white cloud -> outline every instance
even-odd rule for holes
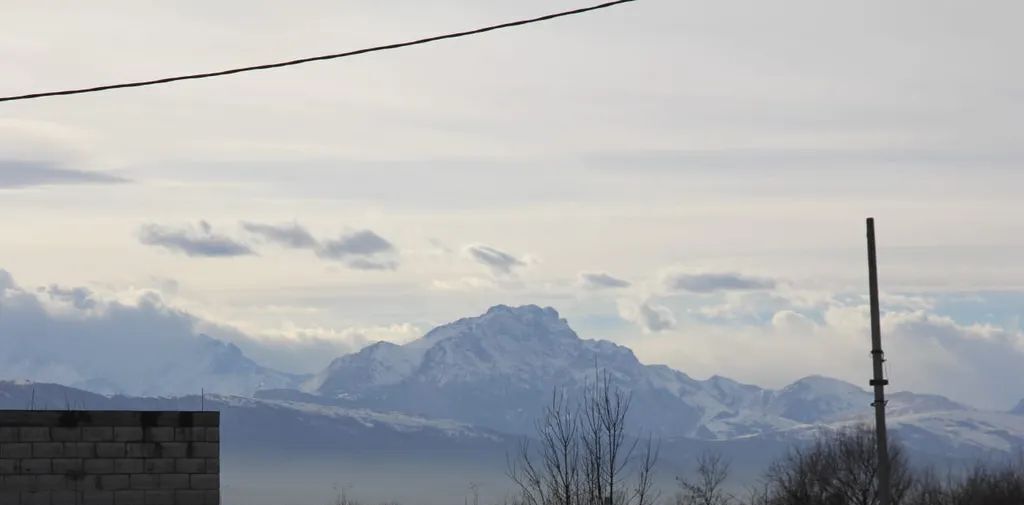
[[[255,364],[246,362],[231,345],[237,345],[260,364],[278,366],[291,371],[314,373],[338,355],[354,351],[369,342],[380,339],[404,342],[419,336],[420,328],[410,324],[350,327],[341,330],[318,326],[303,326],[289,323],[277,330],[244,333],[233,327],[203,319],[166,303],[152,291],[139,291],[123,300],[105,299],[83,287],[65,288],[51,286],[34,292],[20,288],[9,274],[0,269],[0,346],[5,350],[0,357],[0,370],[5,378],[24,378],[115,390],[135,394],[171,394],[190,393],[200,388],[227,393],[244,393],[256,385],[237,382],[250,372],[262,377],[267,375]]]
[[[770,380],[814,366],[862,380],[863,333],[840,338],[837,328],[860,323],[856,301],[800,301],[785,292],[792,283],[828,293],[864,292],[863,216],[877,213],[883,288],[914,291],[1019,290],[1024,286],[1024,227],[1020,215],[1021,160],[1018,89],[1024,89],[1024,72],[1010,64],[1023,44],[1019,2],[979,9],[967,2],[932,4],[925,20],[918,5],[869,0],[868,4],[821,4],[794,11],[750,1],[741,17],[726,3],[640,2],[614,15],[537,28],[530,37],[485,37],[465,43],[259,75],[240,88],[230,79],[135,93],[127,100],[62,98],[6,108],[0,123],[0,159],[44,161],[58,168],[122,176],[137,183],[3,191],[0,214],[7,216],[1,248],[5,263],[31,285],[108,283],[121,290],[155,276],[172,276],[186,286],[176,298],[271,329],[280,323],[250,307],[321,302],[324,314],[295,318],[298,326],[365,325],[467,314],[478,289],[506,298],[512,276],[490,266],[494,288],[466,278],[484,274],[481,265],[403,253],[401,271],[376,276],[270,254],[241,261],[184,261],[172,255],[150,254],[129,238],[141,220],[181,224],[202,215],[219,224],[260,216],[297,216],[314,230],[354,221],[398,244],[419,244],[436,235],[449,244],[488,243],[523,263],[525,251],[544,257],[544,264],[506,267],[536,286],[564,286],[544,303],[598,306],[573,290],[574,275],[589,264],[629,276],[639,297],[665,293],[643,271],[674,262],[783,280],[774,290],[681,292],[651,301],[676,315],[676,327],[645,339],[653,345],[664,336],[665,353],[687,370]],[[0,65],[6,88],[30,90],[38,82],[69,82],[83,79],[75,54],[100,54],[137,64],[142,75],[166,68],[216,68],[227,59],[254,60],[280,50],[361,45],[368,41],[434,31],[456,18],[472,25],[549,9],[549,2],[452,2],[395,9],[370,1],[356,18],[320,1],[250,11],[252,23],[233,23],[236,0],[223,0],[216,7],[182,12],[177,3],[133,3],[132,17],[162,19],[158,24],[126,24],[111,7],[55,17],[41,2],[7,2]],[[789,309],[819,321],[821,346],[763,337],[774,315]],[[78,35],[82,27],[117,30],[120,45]],[[866,13],[882,7],[888,14],[867,39],[862,34]],[[391,268],[397,257],[352,260],[357,268]],[[261,28],[283,16],[298,29],[276,36]],[[904,300],[899,311],[944,311],[917,300]],[[38,26],[51,28],[41,60]],[[689,64],[675,68],[661,64],[668,53]],[[999,309],[1000,302],[990,295],[979,312]],[[301,89],[302,101],[280,99]],[[140,117],[159,128],[138,128]],[[616,29],[628,16],[630,33]],[[514,64],[516,80],[504,78]]]
[[[677,323],[672,310],[667,307],[647,301],[639,303],[627,300],[619,300],[619,315],[624,319],[634,322],[646,333],[653,333],[662,332],[674,328]]]
[[[836,296],[826,309],[809,310],[794,307],[779,309],[766,321],[749,320],[725,324],[696,320],[682,320],[672,330],[630,342],[642,359],[667,363],[697,376],[719,374],[758,384],[778,387],[808,374],[824,374],[862,385],[870,375],[870,316],[868,308],[858,297]],[[964,403],[986,408],[1006,409],[1024,397],[1024,383],[1019,381],[1019,364],[1024,362],[1024,336],[1019,329],[976,323],[963,323],[928,310],[903,308],[914,304],[900,298],[890,298],[896,305],[883,304],[882,334],[888,373],[893,389],[946,395]],[[634,320],[640,312],[627,312],[622,313]]]
[[[779,333],[786,334],[792,334],[807,335],[817,331],[817,326],[812,320],[797,312],[790,310],[782,310],[772,315],[771,324]]]
[[[496,289],[499,285],[494,279],[472,276],[468,276],[450,280],[433,280],[430,287],[435,290],[446,291],[468,291],[489,290]]]

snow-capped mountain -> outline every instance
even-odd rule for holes
[[[30,371],[24,374],[15,372],[16,376],[46,381],[64,377],[67,385],[102,394],[125,394],[139,396],[182,396],[203,391],[232,395],[253,395],[258,389],[297,387],[307,376],[283,373],[261,365],[246,356],[236,345],[202,334],[191,336],[187,348],[177,355],[135,357],[125,356],[123,368],[97,366],[86,359],[76,359],[74,355],[35,356],[20,360],[18,369]],[[53,370],[60,370],[55,374],[46,373]],[[10,369],[4,369],[6,375],[10,375]]]
[[[471,429],[514,435],[530,434],[544,406],[556,389],[576,397],[593,384],[598,369],[609,374],[617,387],[631,393],[631,425],[640,433],[696,443],[735,443],[741,452],[748,441],[761,440],[780,445],[807,439],[814,433],[872,421],[872,394],[859,386],[826,377],[808,376],[776,391],[716,376],[701,381],[666,366],[642,364],[628,348],[606,341],[581,339],[553,308],[495,306],[479,317],[465,318],[439,327],[405,346],[381,342],[335,360],[322,372],[308,379],[280,373],[258,365],[233,345],[200,335],[201,352],[189,359],[170,359],[165,366],[153,366],[158,360],[149,359],[145,368],[127,366],[118,370],[91,370],[99,379],[83,386],[95,391],[141,395],[173,395],[179,391],[233,393],[256,398],[230,400],[231,407],[314,417],[316,423],[350,425],[372,419],[407,419],[410,426],[451,423]],[[926,452],[943,455],[974,454],[1024,447],[1024,406],[1002,413],[979,411],[935,395],[896,392],[887,395],[890,424],[897,436]],[[124,377],[138,377],[126,387]]]
[[[839,380],[818,376],[805,377],[779,390],[761,388],[718,376],[699,381],[663,365],[643,365],[628,348],[605,341],[581,339],[553,309],[530,306],[517,307],[495,306],[479,317],[465,318],[432,330],[420,339],[401,346],[382,342],[338,359],[304,386],[306,391],[323,397],[323,401],[454,419],[512,433],[529,433],[545,401],[557,387],[571,395],[580,393],[593,380],[596,368],[610,372],[617,386],[631,392],[634,425],[660,436],[680,436],[708,440],[724,440],[804,429],[808,426],[840,425],[870,420],[872,395],[864,389]],[[940,417],[965,418],[977,412],[940,396],[898,392],[889,395],[888,413],[899,425],[925,425]],[[1006,426],[1016,437],[1024,439],[1024,427]]]
[[[355,354],[339,358],[306,385],[306,391],[368,407],[398,410],[436,417],[449,417],[514,433],[528,432],[545,401],[556,387],[577,394],[592,380],[597,367],[608,370],[618,381],[631,385],[637,417],[658,433],[684,433],[695,428],[700,418],[700,411],[679,399],[679,394],[700,391],[700,383],[665,367],[644,367],[629,349],[609,342],[580,339],[554,309],[529,306],[514,308],[497,305],[480,317],[463,319],[434,329],[421,338],[403,346],[381,343],[370,346]]]

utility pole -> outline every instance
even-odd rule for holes
[[[877,271],[874,218],[867,218],[867,236],[870,300],[873,374],[873,379],[869,382],[874,389],[874,401],[872,405],[875,409],[878,472],[878,492],[880,505],[891,505],[890,468],[890,463],[887,444],[887,428],[886,430],[884,388],[888,383],[883,372],[884,355],[881,344],[880,316]]]

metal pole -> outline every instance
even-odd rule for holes
[[[890,470],[890,463],[887,444],[887,428],[886,430],[884,388],[888,383],[883,374],[884,355],[881,344],[880,316],[879,303],[874,222],[874,218],[867,218],[867,234],[870,298],[873,375],[870,385],[874,387],[874,400],[872,404],[875,409],[878,473],[878,493],[880,505],[891,505]]]

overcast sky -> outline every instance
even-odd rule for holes
[[[279,70],[149,88],[0,104],[0,263],[11,289],[35,293],[57,312],[97,318],[107,304],[159,303],[194,318],[203,330],[234,340],[263,363],[292,371],[316,371],[334,356],[378,339],[406,342],[439,323],[479,313],[496,303],[553,305],[586,338],[607,338],[632,347],[643,361],[666,363],[699,378],[719,374],[771,387],[817,372],[866,385],[869,372],[863,219],[877,217],[888,357],[894,388],[943,393],[982,407],[1006,408],[1024,396],[1022,314],[1024,310],[1024,171],[1024,80],[1020,2],[705,2],[643,0],[612,9],[486,36]],[[352,2],[95,2],[80,10],[39,2],[4,2],[0,51],[0,96],[231,67],[346,50],[530,16],[581,4],[569,0]]]

